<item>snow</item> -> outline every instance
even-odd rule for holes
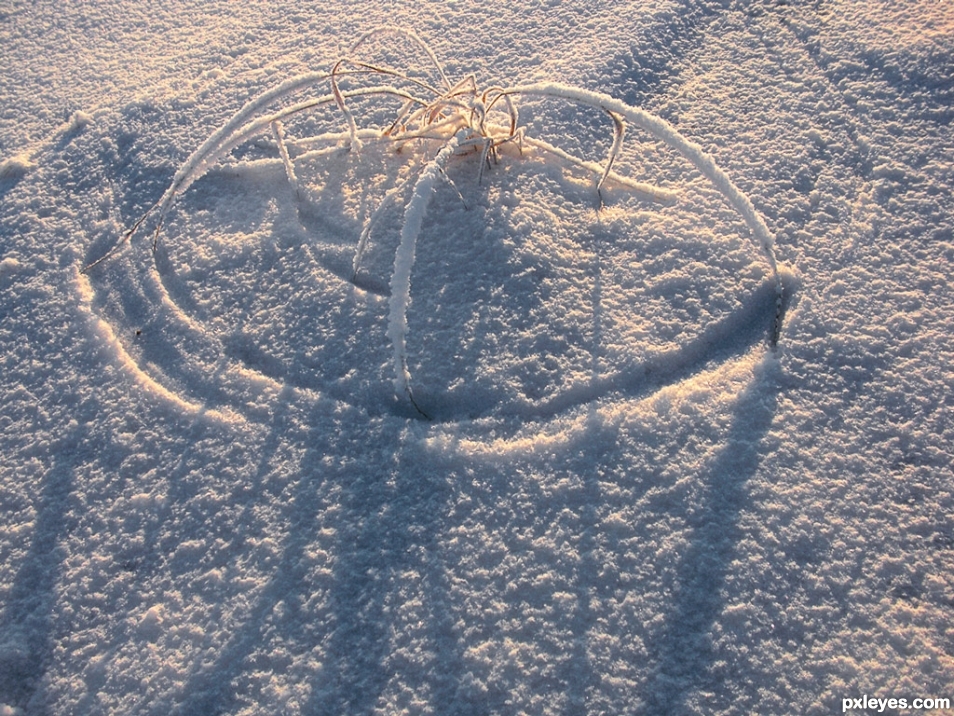
[[[668,2],[474,4],[466,3],[167,3],[158,7],[118,0],[75,4],[14,4],[5,9],[0,99],[0,714],[785,714],[840,714],[843,698],[954,697],[954,366],[954,306],[949,285],[954,254],[954,10],[949,2]],[[447,141],[412,141],[397,149],[365,129],[388,125],[402,101],[348,94],[362,150],[350,153],[315,135],[348,135],[347,121],[331,100],[314,112],[285,116],[235,147],[216,131],[264,118],[252,98],[322,73],[360,37],[382,23],[413,29],[442,63],[450,84],[473,72],[479,87],[575,86],[579,97],[607,96],[659,118],[727,177],[721,188],[671,146],[630,123],[600,204],[594,187],[615,135],[605,112],[557,97],[515,97],[528,142],[500,149],[497,163],[479,173],[480,148],[449,157],[420,217],[403,333],[413,397],[430,421],[396,394],[388,318],[394,260],[416,179]],[[435,87],[442,76],[412,38],[369,35],[360,58],[413,70]],[[786,302],[777,348],[769,347],[777,290],[763,246],[774,246]],[[128,242],[122,236],[147,210],[168,198],[154,254],[155,211]],[[353,283],[355,250],[369,216],[375,216]],[[377,76],[341,82],[342,91],[391,81]],[[329,95],[329,83],[306,80],[305,98]]]

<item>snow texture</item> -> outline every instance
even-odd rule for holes
[[[734,2],[715,0],[499,3],[219,3],[176,0],[158,5],[109,0],[84,3],[8,3],[3,7],[0,142],[0,715],[72,714],[833,714],[847,697],[954,697],[954,295],[954,10],[948,1]],[[359,59],[401,69],[428,85],[447,87],[475,72],[478,87],[550,88],[513,96],[527,140],[505,146],[482,172],[480,145],[437,157],[450,138],[391,143],[379,135],[407,100],[370,93],[382,77],[338,76],[362,150],[347,151],[349,131],[327,73],[360,39]],[[424,417],[394,393],[395,351],[387,330],[393,311],[403,314],[403,359]],[[617,133],[598,100],[628,124],[610,179],[594,190]],[[785,302],[778,346],[770,347],[777,293],[768,248],[776,255]],[[623,112],[627,106],[665,123],[685,144]],[[411,35],[367,33],[383,22],[414,29],[433,57]],[[141,232],[122,237],[153,206]],[[498,106],[487,121],[508,122]]]

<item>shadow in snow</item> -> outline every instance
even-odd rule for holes
[[[757,471],[760,459],[760,443],[771,427],[777,406],[777,388],[770,379],[758,378],[740,395],[735,407],[732,424],[724,447],[701,477],[705,508],[691,516],[692,536],[690,546],[683,556],[676,575],[676,590],[672,606],[661,629],[647,640],[647,646],[654,663],[645,691],[643,706],[637,713],[647,716],[681,713],[687,709],[687,699],[691,693],[703,691],[726,703],[707,703],[706,708],[714,712],[731,709],[733,694],[727,693],[721,680],[730,674],[716,672],[717,655],[709,640],[709,634],[725,605],[720,595],[740,537],[739,516],[747,502],[746,483]]]
[[[647,107],[655,96],[663,94],[675,80],[684,58],[692,53],[704,43],[710,27],[718,18],[728,10],[730,3],[726,0],[683,0],[663,13],[659,20],[652,21],[647,31],[638,34],[633,40],[629,53],[618,57],[614,66],[622,65],[625,69],[618,81],[619,98],[633,106]]]
[[[492,394],[469,393],[466,388],[445,396],[432,395],[418,401],[429,415],[439,423],[480,417],[489,414],[520,417],[527,420],[545,419],[613,394],[629,397],[639,397],[689,377],[712,361],[723,361],[732,356],[741,354],[757,343],[770,341],[776,325],[777,293],[774,280],[767,280],[746,300],[741,308],[710,325],[690,342],[607,375],[595,377],[589,382],[567,390],[551,398],[534,403],[497,404]],[[782,273],[783,303],[779,323],[783,326],[785,314],[798,287],[798,279],[790,273]]]
[[[373,714],[381,708],[379,701],[393,677],[434,703],[460,714],[487,714],[486,706],[461,700],[457,693],[465,669],[454,624],[439,543],[453,490],[446,476],[427,467],[427,455],[403,442],[404,425],[393,420],[353,430],[341,427],[326,402],[308,416],[295,416],[282,400],[267,438],[247,506],[260,506],[277,451],[289,442],[306,447],[283,522],[285,537],[275,569],[227,643],[220,646],[213,664],[200,664],[182,690],[175,712],[184,716],[232,713],[244,703],[259,701],[261,695],[248,692],[257,672],[289,673],[288,664],[295,659],[302,674],[291,677],[295,683],[311,680],[310,695],[300,709],[306,714]],[[349,461],[333,457],[363,454],[365,463],[359,472],[349,470]],[[316,570],[314,553],[327,554],[328,565]],[[419,613],[405,614],[408,604],[418,604]],[[244,537],[236,535],[233,552],[241,548]],[[305,433],[296,430],[302,423],[309,425]]]
[[[579,522],[579,560],[573,582],[575,605],[569,624],[573,647],[564,672],[561,676],[566,685],[568,714],[586,713],[587,692],[599,687],[600,677],[589,655],[589,634],[596,620],[592,607],[593,600],[604,596],[599,593],[601,562],[599,551],[599,509],[603,502],[599,479],[599,466],[605,464],[609,451],[618,449],[616,440],[608,440],[604,427],[599,420],[595,405],[591,405],[585,432],[580,441],[581,449],[576,452],[570,461],[569,469],[580,477],[583,485],[580,504],[577,510]],[[594,237],[593,287],[591,295],[592,315],[592,333],[591,354],[593,379],[598,379],[603,338],[602,235],[598,234]]]
[[[194,673],[182,688],[175,713],[185,716],[204,716],[232,712],[242,700],[234,682],[252,667],[249,662],[266,641],[266,633],[271,625],[282,639],[305,650],[321,639],[309,640],[315,627],[303,622],[297,606],[310,590],[304,582],[303,557],[305,548],[316,538],[316,534],[322,526],[316,515],[320,501],[317,493],[324,481],[317,472],[303,470],[289,512],[287,536],[278,564],[268,583],[260,592],[243,623],[233,633],[229,640],[218,647],[216,661],[208,665],[197,664]],[[244,524],[243,514],[263,503],[268,475],[274,470],[272,463],[283,442],[287,441],[292,418],[286,401],[279,401],[250,487],[245,497],[245,506],[235,523]],[[243,548],[248,535],[241,531],[234,535],[229,552],[237,555]],[[268,624],[277,607],[282,601],[289,606],[280,622],[274,625]],[[188,497],[180,486],[170,497],[177,502],[188,502]],[[314,443],[315,451],[324,452],[326,438]],[[180,473],[174,485],[178,485],[184,475]],[[186,532],[189,527],[182,527],[175,532]]]
[[[379,700],[393,678],[399,678],[403,688],[451,713],[485,714],[489,706],[462,701],[458,694],[460,681],[466,670],[455,629],[440,542],[455,489],[446,475],[428,468],[428,458],[413,442],[402,446],[403,438],[391,428],[370,442],[383,445],[377,457],[378,469],[342,477],[335,566],[328,601],[332,623],[321,668],[314,676],[311,696],[302,713],[324,715],[377,713],[383,707]]]
[[[28,552],[15,576],[0,618],[0,632],[3,642],[0,646],[0,702],[32,713],[42,705],[32,703],[43,681],[53,655],[53,621],[57,585],[60,575],[63,552],[57,547],[69,528],[69,497],[74,488],[76,464],[84,461],[77,453],[86,436],[89,423],[82,420],[55,448],[52,464],[43,477],[32,541]]]
[[[600,686],[601,676],[590,656],[590,635],[598,619],[591,604],[606,597],[605,580],[600,577],[603,564],[600,554],[599,510],[604,501],[600,486],[599,471],[610,450],[605,429],[596,421],[594,412],[580,443],[581,448],[569,463],[569,469],[578,475],[582,483],[581,502],[577,508],[579,534],[577,548],[580,557],[573,576],[574,607],[569,619],[569,631],[572,636],[572,649],[560,676],[566,685],[567,699],[567,716],[587,712],[586,704],[590,693]]]
[[[23,179],[27,172],[25,168],[14,168],[6,170],[8,171],[0,175],[0,199],[2,199]]]

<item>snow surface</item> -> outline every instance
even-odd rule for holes
[[[549,2],[130,3],[126,2],[6,3],[0,11],[0,391],[0,714],[835,714],[846,697],[954,697],[954,367],[954,305],[949,284],[954,253],[954,7],[949,1]],[[614,171],[680,193],[665,206],[608,184],[598,212],[593,174],[528,145],[522,155],[509,147],[477,184],[477,154],[454,157],[429,203],[411,276],[407,348],[415,399],[435,420],[427,421],[394,395],[387,294],[401,226],[401,201],[383,213],[352,284],[352,259],[363,222],[386,194],[436,155],[440,143],[366,143],[359,154],[338,151],[296,161],[297,194],[271,137],[247,143],[187,189],[169,213],[154,256],[148,230],[86,274],[80,269],[107,252],[140,215],[161,198],[183,161],[252,97],[331,62],[365,31],[383,22],[417,29],[455,80],[474,72],[481,87],[558,82],[609,95],[662,117],[713,157],[772,230],[788,299],[778,350],[767,348],[775,300],[770,268],[741,218],[705,178],[667,147],[631,127]],[[606,116],[561,100],[517,98],[526,132],[588,162],[602,162],[614,136]],[[367,57],[412,68],[428,65],[412,46],[370,41]],[[347,127],[333,110],[285,126],[286,140]],[[397,107],[379,100],[350,104],[359,127],[380,126]]]

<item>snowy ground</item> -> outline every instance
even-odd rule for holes
[[[4,3],[0,60],[0,714],[833,714],[848,697],[954,697],[954,310],[950,282],[954,253],[954,6],[949,2],[637,2],[524,4],[390,3]],[[429,206],[412,277],[407,350],[415,393],[430,422],[394,394],[387,291],[402,218],[399,205],[374,233],[357,286],[347,280],[361,224],[389,188],[436,154],[438,144],[414,143],[398,154],[383,143],[298,164],[297,196],[267,136],[195,182],[170,212],[155,256],[147,230],[109,260],[84,273],[163,192],[188,155],[253,96],[298,73],[323,68],[365,30],[383,22],[416,28],[455,79],[474,72],[481,87],[553,80],[608,94],[661,116],[712,155],[759,211],[774,234],[788,300],[778,350],[768,349],[775,297],[769,265],[737,213],[685,159],[632,128],[617,171],[681,193],[675,205],[655,205],[612,185],[598,213],[593,176],[538,150],[506,151],[478,185],[476,155],[454,157]],[[525,100],[519,105],[527,133],[593,162],[603,161],[613,136],[607,117],[563,102]],[[368,57],[421,67],[419,51],[370,45]],[[343,130],[344,119],[329,111],[288,131]],[[396,106],[355,102],[358,124],[372,126]]]

